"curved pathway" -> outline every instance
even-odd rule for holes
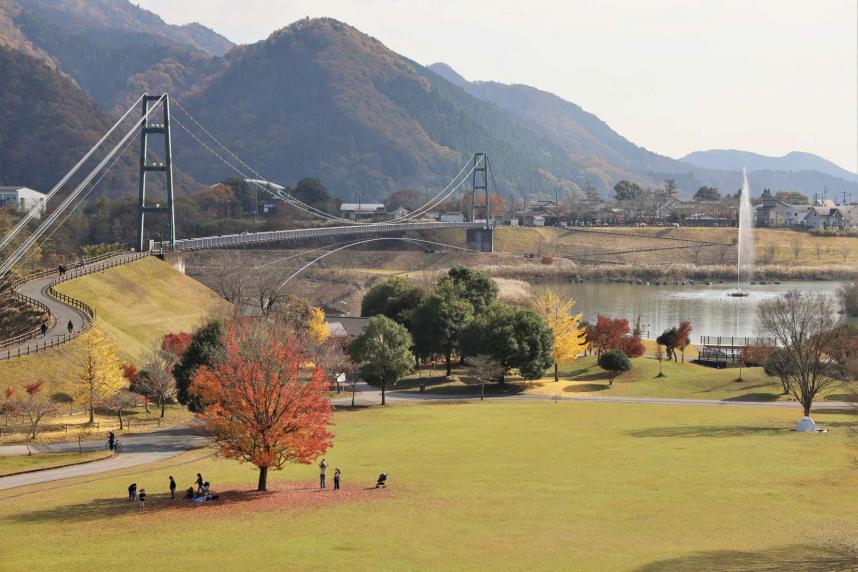
[[[0,491],[31,485],[66,479],[148,464],[169,459],[189,450],[204,447],[208,441],[205,436],[188,425],[181,425],[159,431],[143,434],[126,436],[121,439],[124,451],[106,459],[81,464],[14,475],[0,478]],[[78,451],[80,446],[75,442],[39,446],[38,450],[44,452],[65,452]],[[83,443],[84,450],[99,450],[105,448],[106,440],[88,441]],[[0,447],[5,450],[7,454],[19,454],[23,446]]]
[[[135,253],[129,252],[118,254],[94,261],[88,261],[86,265],[79,268],[70,268],[62,278],[55,272],[34,278],[14,288],[17,293],[37,301],[47,307],[53,319],[48,321],[50,326],[45,336],[40,336],[0,349],[0,359],[7,359],[27,355],[55,347],[69,341],[90,325],[91,317],[84,308],[89,308],[83,303],[66,297],[64,302],[50,294],[51,287],[56,284],[125,264],[149,255],[149,252]],[[70,321],[74,329],[69,333],[68,326]]]

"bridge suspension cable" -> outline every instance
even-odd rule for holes
[[[45,206],[50,200],[68,181],[93,154],[102,145],[137,106],[143,98],[142,94],[128,109],[90,149],[54,186],[46,195],[44,202]],[[7,234],[0,239],[0,250],[4,249],[26,226],[30,221],[34,219],[42,208],[42,204],[35,204],[24,216]]]
[[[172,99],[178,109],[219,147],[257,178],[252,179],[205,143],[174,117],[177,124],[202,146],[238,174],[244,179],[270,195],[296,207],[305,212],[323,219],[355,225],[387,224],[407,221],[420,216],[432,208],[439,205],[460,188],[477,167],[479,163],[474,163],[471,169],[457,185],[453,185],[471,164],[470,160],[464,165],[447,186],[421,206],[406,215],[385,221],[381,223],[356,221],[333,215],[304,202],[285,191],[285,187],[272,182],[250,166],[228,148],[212,134],[183,107],[179,101]],[[267,187],[270,185],[277,186],[274,190]],[[263,185],[258,181],[262,180],[269,185]],[[485,161],[484,157],[479,161]]]
[[[113,158],[117,153],[147,120],[150,115],[156,111],[167,95],[162,95],[149,110],[146,114],[136,121],[120,140],[108,153],[90,172],[84,179],[39,226],[26,240],[19,245],[0,267],[0,278],[6,275],[59,217],[63,215],[71,203],[80,195],[83,190],[102,170]]]

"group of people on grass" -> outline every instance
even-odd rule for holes
[[[189,487],[185,493],[184,500],[199,502],[217,500],[219,496],[210,492],[210,483],[204,480],[201,473],[197,473],[195,484],[197,488]],[[137,483],[132,483],[128,488],[129,501],[138,501],[138,511],[142,511],[145,505],[146,494],[145,489],[140,488],[138,493],[138,487]],[[169,484],[170,498],[175,500],[175,495],[177,484],[173,476],[169,475]]]
[[[320,488],[325,489],[327,484],[326,477],[327,470],[329,465],[324,457],[319,464],[320,474]],[[339,490],[341,481],[341,470],[337,467],[334,469],[333,478],[334,490]],[[378,477],[375,488],[386,488],[387,475],[383,471]]]

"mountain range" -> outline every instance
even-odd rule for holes
[[[623,178],[653,187],[672,177],[686,196],[705,184],[729,191],[741,186],[737,160],[715,159],[706,151],[676,161],[634,144],[578,105],[531,86],[469,81],[444,64],[420,65],[347,24],[331,19],[303,19],[252,45],[238,46],[199,23],[176,27],[125,0],[0,0],[0,62],[13,70],[19,80],[4,86],[0,117],[23,117],[13,124],[4,122],[5,145],[0,146],[0,184],[32,184],[43,190],[73,163],[74,153],[96,139],[100,129],[144,91],[168,91],[187,110],[265,178],[287,184],[306,176],[317,176],[340,198],[379,199],[393,190],[444,186],[476,150],[488,152],[495,183],[502,194],[554,195],[555,191],[576,193],[589,184],[607,196],[615,183]],[[754,162],[753,189],[847,192],[858,191],[858,177],[805,154],[788,162]],[[177,123],[174,129],[175,164],[183,181],[209,184],[236,174],[185,133]],[[118,182],[134,178],[119,176],[109,190],[116,195],[135,191]],[[66,151],[50,162],[44,152],[67,141]],[[178,121],[202,138],[192,121],[173,108]],[[133,160],[116,167],[133,171]]]
[[[803,152],[791,152],[781,157],[773,157],[745,151],[717,149],[719,150],[697,151],[684,156],[680,160],[702,168],[740,171],[744,166],[749,172],[762,171],[781,171],[788,172],[815,171],[852,182],[858,182],[858,174],[850,172],[834,163],[814,154]]]

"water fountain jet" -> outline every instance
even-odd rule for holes
[[[748,296],[749,292],[741,288],[743,270],[745,271],[746,282],[750,282],[753,277],[753,270],[755,255],[755,238],[753,229],[754,223],[754,216],[748,179],[746,171],[743,167],[743,184],[741,192],[738,221],[739,225],[738,235],[737,280],[737,289],[728,295],[735,297],[743,297]]]

